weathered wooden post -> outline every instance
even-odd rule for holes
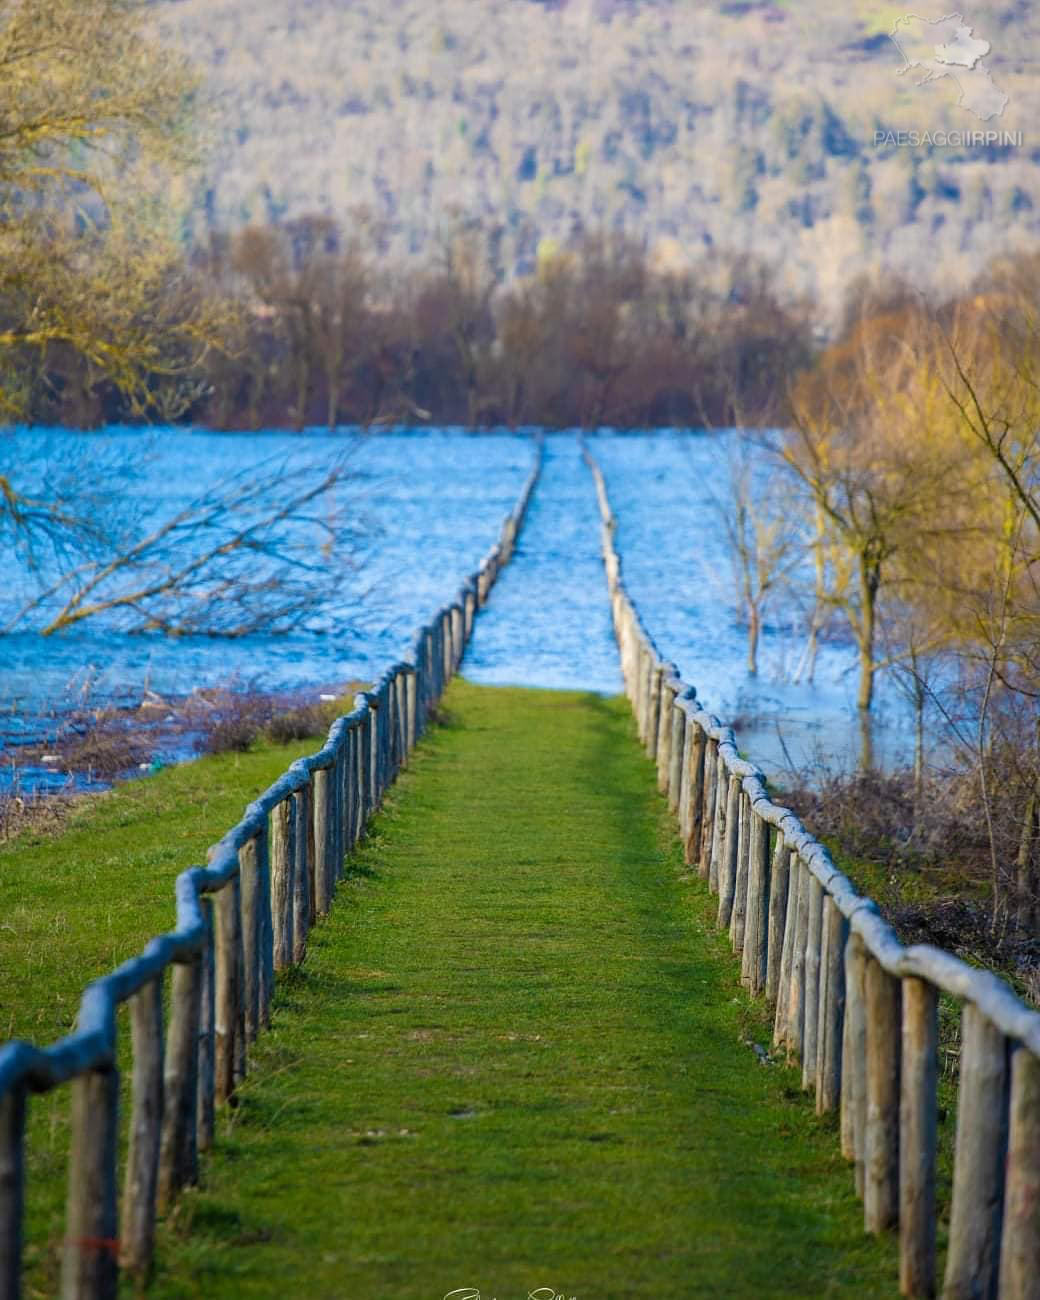
[[[750,821],[750,801],[743,789],[742,780],[739,785],[738,818],[738,843],[733,901],[730,920],[730,940],[734,952],[742,957],[744,945],[748,902],[749,856],[751,832]]]
[[[407,673],[406,688],[406,750],[410,754],[414,748],[419,735],[418,684],[418,672],[414,668]]]
[[[115,1300],[118,1284],[117,1153],[118,1134],[119,1075],[114,1067],[87,1071],[71,1081],[71,1141],[69,1158],[66,1233],[62,1262],[61,1289],[62,1300]]]
[[[446,688],[454,674],[454,649],[452,639],[452,617],[450,609],[442,609],[438,619],[441,630],[441,641],[443,653],[443,662],[442,685]]]
[[[778,988],[776,998],[773,1039],[775,1045],[790,1045],[790,1030],[789,1021],[793,972],[796,928],[801,871],[798,855],[785,847],[783,853],[787,863],[786,903]],[[778,833],[778,857],[783,836]],[[774,879],[776,876],[776,867],[774,863]]]
[[[1001,1246],[1005,1162],[1008,1136],[1007,1075],[1008,1041],[975,1005],[967,1001],[962,1010],[960,1072],[952,1201],[943,1300],[968,1300],[995,1295]]]
[[[274,932],[272,906],[272,893],[270,835],[270,818],[265,818],[256,839],[257,848],[260,955],[260,1026],[265,1029],[270,1027],[271,1011],[275,983],[274,964]]]
[[[855,1163],[855,1183],[857,1194],[863,1199],[865,1192],[867,1077],[866,948],[860,936],[852,932],[847,940],[845,954],[846,1010],[843,1052],[841,1134],[842,1151],[846,1158]]]
[[[368,727],[369,752],[366,756],[369,780],[368,800],[370,814],[378,811],[381,801],[380,745],[382,721],[379,694],[371,691],[367,696],[369,706]],[[443,673],[443,661],[441,667]]]
[[[21,1269],[25,1191],[25,1133],[27,1114],[27,1095],[24,1086],[16,1085],[0,1100],[0,1294],[17,1300],[21,1293]]]
[[[768,962],[770,877],[770,855],[769,824],[753,809],[749,797],[748,802],[749,826],[748,875],[748,901],[742,962],[742,974],[752,995],[759,996],[765,988]]]
[[[280,801],[272,811],[270,819],[271,873],[271,903],[273,934],[273,954],[275,971],[283,970],[291,964],[294,944],[293,930],[294,912],[293,901],[296,845],[295,802],[289,795]]]
[[[705,776],[704,809],[702,818],[701,839],[699,858],[699,876],[708,879],[710,890],[718,893],[722,862],[722,847],[724,843],[724,823],[728,786],[724,778],[723,759],[718,753],[717,742],[712,738],[706,738],[706,749],[704,762]]]
[[[197,1099],[198,1112],[196,1134],[197,1147],[200,1152],[212,1148],[214,1133],[215,1082],[215,967],[213,901],[207,895],[198,901],[206,924],[201,964],[202,978],[199,1031],[197,1081],[198,1086]]]
[[[671,759],[672,724],[676,692],[667,677],[667,670],[663,666],[660,689],[658,723],[655,751],[657,770],[657,783],[659,792],[663,794],[667,793]]]
[[[646,751],[650,759],[656,761],[663,674],[665,669],[651,652],[649,658],[650,668],[648,688]]]
[[[810,869],[809,876],[809,906],[804,969],[804,1023],[802,1045],[803,1089],[815,1088],[818,1042],[820,963],[822,940],[823,888]]]
[[[845,978],[845,951],[848,934],[848,923],[832,897],[825,895],[823,915],[823,950],[825,966],[821,972],[821,991],[819,1015],[816,1091],[816,1112],[821,1115],[839,1108],[843,1065],[842,1054],[846,997]]]
[[[864,1220],[866,1231],[877,1235],[897,1224],[899,1211],[899,1128],[901,1053],[901,981],[885,971],[878,960],[868,954],[865,975],[866,1009],[866,1084]]]
[[[687,722],[685,710],[678,701],[677,693],[672,690],[671,727],[668,743],[669,764],[667,769],[666,788],[670,811],[674,814],[679,813],[683,784],[684,759]]]
[[[168,1208],[179,1189],[197,1181],[197,1109],[199,1034],[202,994],[202,955],[200,951],[189,960],[173,964],[171,972],[170,1004],[163,1086],[164,1107],[159,1170],[159,1210]]]
[[[357,785],[358,810],[356,840],[359,841],[365,833],[370,809],[370,790],[369,761],[370,747],[369,732],[371,725],[371,710],[367,704],[367,696],[358,696],[358,701],[365,705],[365,711],[355,731],[355,747],[356,769],[355,778]]]
[[[293,856],[294,868],[292,877],[293,893],[293,939],[291,952],[293,964],[299,964],[305,959],[312,911],[312,896],[314,849],[312,837],[311,800],[311,786],[309,781],[292,796],[295,807],[293,819],[296,839]]]
[[[783,965],[788,916],[788,899],[790,880],[790,851],[787,847],[782,831],[777,830],[772,864],[770,872],[765,989],[766,998],[775,1005],[779,1005],[780,999],[781,970]]]
[[[454,652],[453,671],[457,672],[461,665],[465,651],[465,635],[464,612],[459,604],[454,604],[452,608],[452,628]]]
[[[804,1056],[806,989],[806,960],[809,932],[809,919],[811,908],[811,873],[805,860],[799,857],[794,940],[792,959],[790,995],[787,1017],[787,1041],[789,1049],[789,1060],[794,1059],[801,1063]]]
[[[314,909],[317,917],[325,917],[330,909],[336,875],[335,860],[335,843],[337,839],[333,803],[334,799],[336,770],[335,766],[331,768],[316,768],[312,774],[312,808],[315,868],[314,873]]]
[[[641,743],[645,743],[646,713],[649,690],[648,649],[637,629],[633,630],[634,645],[634,670],[635,674],[634,695],[634,707],[637,733]]]
[[[235,877],[214,896],[215,997],[215,1096],[217,1104],[226,1104],[235,1091],[235,1057],[242,996],[239,984],[240,955],[242,939],[241,922],[240,887],[239,877]]]
[[[327,883],[325,887],[330,907],[333,900],[345,857],[349,849],[351,829],[351,818],[349,778],[350,733],[344,728],[339,734],[333,765],[329,771],[331,814],[333,822],[332,842],[326,857]],[[318,849],[316,844],[315,851],[317,857]]]
[[[740,780],[737,776],[729,774],[724,815],[720,829],[724,837],[719,873],[719,908],[717,922],[719,929],[729,929],[733,909],[736,884],[740,826],[740,801],[741,797]],[[720,769],[719,788],[719,798],[722,792],[721,774]]]
[[[1017,1045],[1012,1056],[1009,1138],[1000,1267],[1000,1295],[1003,1300],[1040,1300],[1040,1145],[1040,1060],[1025,1047]]]
[[[708,793],[706,787],[706,760],[707,750],[704,731],[698,723],[691,720],[686,730],[686,746],[689,756],[686,766],[687,776],[684,782],[684,794],[685,824],[683,833],[684,845],[684,860],[689,865],[697,864],[699,876],[707,879],[709,863],[702,850],[704,818],[708,815]]]
[[[928,1300],[935,1295],[936,1263],[936,1174],[938,1051],[938,993],[928,981],[907,977],[902,981],[902,1031],[901,1098],[899,1134],[900,1158],[900,1285],[903,1296]]]
[[[147,1282],[152,1269],[158,1189],[159,1161],[163,1113],[163,1032],[162,979],[161,975],[147,983],[129,1002],[133,1063],[131,1112],[120,1231],[120,1263],[133,1277],[140,1288]]]

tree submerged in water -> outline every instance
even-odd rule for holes
[[[47,635],[68,630],[89,619],[105,616],[107,625],[124,633],[240,637],[261,631],[270,636],[301,629],[328,631],[328,571],[348,567],[356,550],[357,530],[346,518],[337,490],[346,478],[347,457],[343,453],[324,464],[287,462],[279,457],[239,472],[202,491],[175,511],[157,517],[133,503],[134,464],[125,461],[69,509],[53,503],[63,498],[54,480],[12,507],[0,505],[0,533],[26,569],[27,595],[2,631],[37,630]]]

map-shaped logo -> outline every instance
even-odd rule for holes
[[[930,20],[911,14],[898,19],[890,36],[905,60],[905,65],[897,75],[920,71],[925,73],[916,84],[920,86],[947,76],[959,89],[958,105],[985,121],[1002,114],[1009,98],[994,84],[987,69],[981,61],[991,50],[990,42],[978,38],[959,12],[936,20]]]

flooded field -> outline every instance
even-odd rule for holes
[[[372,677],[408,650],[412,637],[488,549],[530,466],[534,443],[523,432],[482,435],[445,429],[380,433],[219,435],[211,433],[115,430],[100,434],[21,432],[4,436],[9,462],[101,464],[107,473],[127,472],[127,490],[155,518],[180,508],[205,488],[253,465],[265,472],[273,464],[321,466],[345,451],[349,470],[322,507],[349,519],[355,539],[348,564],[320,575],[321,598],[305,626],[283,635],[254,634],[232,640],[200,636],[127,635],[104,614],[49,638],[24,629],[0,637],[0,757],[7,782],[16,774],[23,742],[45,736],[69,711],[115,703],[130,707],[220,686],[268,691],[314,691]],[[790,680],[804,644],[804,621],[797,611],[765,626],[758,678],[745,673],[745,635],[735,607],[732,570],[718,513],[724,462],[723,435],[668,430],[651,434],[602,432],[589,439],[608,479],[629,586],[658,645],[721,718],[736,721],[749,752],[768,767],[818,758],[847,765],[857,750],[853,654],[849,645],[824,644],[812,686]],[[475,681],[615,692],[621,687],[600,560],[595,495],[575,434],[548,435],[545,468],[517,552],[480,621],[464,670]],[[901,700],[882,691],[880,756],[901,755],[902,717]],[[0,623],[7,623],[32,591],[33,574],[14,565],[0,594]],[[59,783],[58,772],[21,770],[22,785]]]

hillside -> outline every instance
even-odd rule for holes
[[[492,257],[506,275],[530,271],[544,241],[565,241],[579,231],[609,227],[644,236],[663,261],[682,263],[719,249],[753,253],[782,268],[785,286],[832,300],[857,271],[890,268],[921,282],[959,287],[992,255],[1032,241],[1040,227],[1036,172],[1040,139],[1030,136],[1040,96],[1033,51],[1040,48],[1040,13],[1024,4],[977,3],[964,19],[991,48],[983,63],[1009,102],[1002,115],[985,122],[957,104],[957,85],[948,77],[920,87],[887,34],[902,11],[853,2],[838,13],[818,1],[694,5],[687,0],[255,0],[172,0],[160,7],[167,35],[186,47],[204,69],[213,110],[211,159],[193,200],[193,232],[321,211],[376,222],[389,260],[430,255],[460,218],[480,220]],[[1024,131],[1022,147],[875,148],[874,131],[993,130]]]

